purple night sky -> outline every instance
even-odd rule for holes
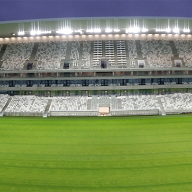
[[[192,17],[192,0],[0,0],[0,22],[14,21],[19,20],[49,19],[77,17],[130,17],[128,16],[136,17],[134,16],[141,17]]]

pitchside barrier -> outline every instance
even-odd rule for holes
[[[48,114],[48,116],[99,116],[99,115],[98,111],[50,111]]]
[[[3,116],[43,116],[43,113],[33,112],[5,112],[4,111]]]
[[[165,110],[166,112],[166,114],[178,114],[187,113],[191,113],[192,111],[192,110]]]
[[[111,116],[127,116],[142,115],[159,115],[160,113],[158,109],[156,110],[127,110],[115,111],[111,111]]]

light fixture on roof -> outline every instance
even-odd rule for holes
[[[92,31],[95,33],[101,33],[101,29],[100,28],[96,28]]]
[[[38,30],[37,32],[36,30],[36,35],[47,34],[51,34],[51,31],[42,31]]]
[[[37,32],[36,30],[36,35],[41,35],[42,33],[42,31],[38,30]]]
[[[186,33],[190,33],[189,24],[189,20],[185,20],[184,23],[184,27],[183,32]]]
[[[126,29],[126,33],[139,33],[141,31],[139,27],[132,27],[134,28],[130,28]]]
[[[169,27],[165,29],[165,32],[170,33],[171,31],[171,29]]]
[[[118,32],[116,33],[120,32],[120,29],[116,28],[115,27],[114,32]]]
[[[146,19],[145,21],[143,18],[143,22],[142,26],[143,24],[141,31],[144,33],[148,32],[149,30],[147,27]]]
[[[179,34],[180,31],[179,26],[179,21],[177,20],[175,20],[175,27],[173,29],[173,33]]]
[[[73,30],[70,28],[63,28],[65,29],[57,30],[56,33],[68,35],[73,33]]]
[[[169,28],[163,29],[158,28],[154,31],[159,32],[163,32],[170,33],[171,31],[172,30],[168,27]]]
[[[155,28],[157,29],[154,31],[159,32],[163,32],[163,30],[159,28]]]
[[[106,28],[105,31],[107,33],[111,33],[113,30],[110,28]]]
[[[77,33],[83,34],[81,33],[83,33],[81,29],[77,30],[74,31]]]
[[[173,30],[174,33],[179,33],[180,31],[181,30],[177,27],[176,26]]]
[[[25,32],[23,31],[19,31],[18,34],[20,36],[25,35]]]
[[[184,28],[183,31],[185,33],[190,33],[190,29],[188,28],[189,29]]]
[[[144,28],[141,29],[142,33],[143,31],[144,33],[150,31],[148,29],[144,27]]]
[[[30,31],[30,35],[34,36],[35,34],[36,36],[36,31]]]
[[[139,33],[140,32],[140,28],[138,27],[134,27],[133,29],[132,27],[132,32],[135,33]]]
[[[93,33],[94,32],[93,29],[87,29],[86,32],[89,33]]]

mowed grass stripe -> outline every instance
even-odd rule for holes
[[[84,117],[78,117],[50,118],[44,119],[39,117],[35,118],[27,117],[4,117],[0,119],[0,191],[81,191],[151,191],[191,191],[192,187],[192,120],[192,116],[188,115],[180,116],[176,116],[158,117],[116,117],[112,118]]]

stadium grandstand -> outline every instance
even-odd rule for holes
[[[192,192],[192,187],[192,16],[192,0],[0,0],[0,192]]]
[[[150,2],[150,6],[157,10],[156,14],[148,8],[135,7],[136,3],[142,4],[146,1],[123,1],[117,7],[117,1],[110,1],[111,10],[107,9],[107,1],[102,2],[103,7],[100,7],[96,1],[74,1],[75,6],[82,5],[74,12],[68,8],[74,9],[69,1],[61,1],[57,4],[50,0],[47,6],[41,0],[37,2],[22,1],[23,8],[27,2],[30,7],[41,6],[46,6],[48,11],[40,12],[25,12],[29,9],[26,5],[25,11],[20,13],[14,11],[13,6],[21,1],[9,1],[9,8],[13,10],[11,15],[2,8],[8,4],[3,0],[0,12],[0,93],[1,101],[0,116],[14,115],[48,116],[92,116],[107,115],[111,116],[122,115],[160,115],[186,113],[192,113],[192,58],[191,13],[187,11],[180,16],[177,12],[179,1],[174,1],[166,2],[166,6],[171,7],[173,2],[177,8],[169,12],[165,10],[161,12],[157,9],[158,5],[164,5],[160,1]],[[51,6],[60,12],[63,4],[63,15],[61,19],[58,13],[48,12]],[[189,1],[184,1],[182,5],[187,10]],[[121,12],[114,11],[120,6]],[[94,13],[93,9],[99,11]]]

